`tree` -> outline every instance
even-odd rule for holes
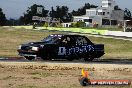
[[[30,7],[28,7],[28,10],[23,14],[25,15],[20,17],[20,22],[26,24],[31,24],[33,22],[32,19],[33,16],[46,17],[47,16],[49,11],[47,10],[45,10],[44,6],[35,4]],[[37,13],[37,9],[38,7],[42,7],[42,14]]]
[[[131,13],[129,9],[125,8],[124,13],[124,19],[128,20],[131,19],[131,15],[132,17]]]
[[[56,12],[52,6],[51,9],[50,14],[49,12],[50,17],[55,18],[56,16]]]
[[[19,25],[23,25],[24,23],[24,16],[20,16],[19,21]]]
[[[87,14],[86,13],[86,9],[95,8],[99,7],[91,4],[91,6],[89,3],[85,3],[85,5],[77,10],[77,11],[74,10],[71,12],[73,16],[79,16]]]
[[[50,13],[49,12],[50,16],[50,17],[55,18],[57,18],[64,22],[70,22],[72,20],[72,16],[71,13],[67,12],[69,11],[69,8],[67,6],[63,6],[59,7],[61,6],[56,6],[56,10],[55,11],[53,7],[52,6]]]
[[[114,10],[121,10],[117,4],[114,8]]]
[[[46,23],[45,21],[44,28],[45,26],[47,30],[48,25],[47,21]]]
[[[5,15],[0,7],[0,26],[2,26],[6,24],[6,19]]]

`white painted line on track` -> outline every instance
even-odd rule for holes
[[[2,58],[1,56],[0,60],[8,60],[8,58]]]

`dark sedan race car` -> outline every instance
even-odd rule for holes
[[[24,56],[26,59],[31,60],[38,58],[38,57],[44,59],[66,59],[70,61],[74,60],[75,59],[82,59],[82,58],[86,61],[91,61],[95,58],[98,58],[104,55],[104,45],[102,44],[95,44],[90,41],[87,37],[79,35],[60,34],[54,34],[50,35],[39,42],[32,42],[25,44],[20,45],[18,51],[20,56]]]

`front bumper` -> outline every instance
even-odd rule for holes
[[[37,52],[33,51],[30,51],[20,50],[21,49],[17,50],[19,54],[17,55],[24,56],[30,56],[37,57]]]
[[[19,53],[20,56],[28,56],[37,57],[37,55],[33,55],[27,54],[21,54]]]

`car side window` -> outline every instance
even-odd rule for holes
[[[76,40],[76,45],[87,45],[88,43],[88,42],[85,37],[77,37]]]
[[[62,41],[63,44],[74,45],[75,45],[75,42],[74,38],[70,37],[71,36],[66,36]]]
[[[62,43],[66,43],[64,44],[70,43],[71,40],[70,37],[65,37],[62,41]]]

